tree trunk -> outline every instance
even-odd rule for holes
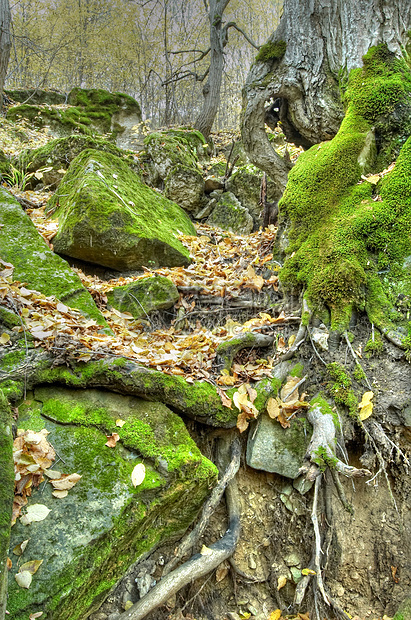
[[[273,119],[273,103],[287,139],[306,148],[321,141],[331,139],[337,132],[344,114],[339,87],[344,86],[351,69],[362,66],[362,57],[370,47],[385,42],[390,51],[400,54],[404,49],[411,20],[411,7],[408,0],[316,0],[307,3],[296,0],[286,0],[280,23],[266,45],[262,47],[248,76],[244,90],[244,112],[242,126],[243,142],[253,162],[277,181],[279,188],[284,190],[287,174],[287,164],[275,153],[267,138],[264,125]]]
[[[203,88],[203,92],[204,100],[203,107],[195,123],[195,128],[201,132],[207,139],[210,133],[213,123],[219,107],[221,86],[223,72],[224,60],[223,52],[224,46],[222,23],[222,16],[230,0],[210,0],[209,11],[210,33],[210,67],[207,81]]]
[[[9,4],[9,0],[0,0],[0,111],[3,106],[3,91],[7,70],[11,46],[11,40],[10,29],[11,17]]]

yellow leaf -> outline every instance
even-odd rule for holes
[[[117,419],[115,423],[117,427],[123,427],[123,425],[127,422],[121,419]]]
[[[141,485],[144,480],[146,472],[145,467],[143,463],[138,463],[134,468],[132,472],[131,477],[132,483],[134,487]]]
[[[278,577],[277,584],[277,590],[279,590],[285,586],[287,581],[287,578],[283,575],[282,575]]]
[[[316,572],[314,570],[307,568],[303,568],[305,569],[302,569],[301,573],[306,576],[311,575],[316,575]]]
[[[0,344],[4,345],[10,341],[10,335],[6,333],[2,333],[2,335],[0,337]]]
[[[19,572],[28,571],[31,575],[35,574],[43,562],[43,560],[31,560],[21,565],[19,569]]]
[[[374,395],[373,392],[370,391],[363,394],[362,401],[358,406],[360,410],[359,412],[359,416],[362,421],[366,420],[368,418],[372,415],[373,408],[373,404],[371,401]]]
[[[200,551],[200,554],[204,556],[207,556],[212,555],[213,551],[213,550],[209,548],[205,545],[203,545]]]
[[[362,421],[366,420],[368,418],[372,415],[373,408],[373,404],[371,402],[360,409],[359,416]]]
[[[61,499],[65,498],[68,494],[68,490],[54,490],[52,493],[53,496],[57,498]]]
[[[281,616],[281,612],[282,613],[280,609],[276,609],[275,611],[271,612],[267,619],[268,620],[279,620]]]

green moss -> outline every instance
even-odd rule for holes
[[[256,57],[255,62],[267,62],[271,60],[275,60],[279,59],[283,57],[286,51],[286,42],[281,40],[280,41],[270,42],[262,45]]]
[[[411,195],[410,191],[411,141],[407,141],[403,147],[394,170],[385,177],[379,188],[381,199],[374,200],[372,183],[361,182],[361,175],[372,169],[375,164],[377,153],[372,126],[376,118],[389,118],[400,105],[411,105],[411,74],[404,60],[396,59],[384,46],[371,49],[364,59],[364,67],[351,73],[345,96],[347,111],[338,133],[333,140],[313,147],[301,155],[297,163],[290,173],[286,190],[280,204],[280,214],[291,222],[287,252],[288,256],[279,276],[286,290],[295,291],[302,287],[311,306],[320,310],[325,306],[331,310],[331,329],[341,331],[347,328],[353,308],[367,311],[369,318],[380,328],[402,317],[390,316],[390,300],[387,294],[387,284],[378,273],[383,269],[389,269],[389,279],[391,283],[403,272],[402,265],[404,258],[411,254]]]
[[[367,359],[370,359],[374,357],[379,357],[383,353],[384,349],[384,344],[381,336],[379,332],[375,330],[374,335],[374,340],[371,335],[366,344],[364,349]]]
[[[359,364],[356,364],[356,366],[353,375],[355,379],[358,383],[362,383],[366,378],[365,372]]]
[[[13,451],[12,415],[6,398],[0,388],[0,468],[1,474],[0,497],[0,613],[5,611],[4,603],[6,599],[7,585],[7,559],[8,555],[11,523],[14,492],[14,474]]]
[[[154,310],[171,308],[179,298],[179,293],[176,287],[171,280],[163,276],[155,275],[132,283],[128,285],[117,287],[107,294],[108,303],[122,312],[129,312],[137,319],[145,316]]]
[[[291,376],[296,377],[302,378],[303,377],[304,369],[304,365],[301,363],[297,363],[293,368],[290,373]]]
[[[54,248],[59,253],[120,270],[129,270],[148,267],[188,265],[190,261],[189,252],[178,239],[180,234],[196,235],[196,230],[188,217],[182,209],[145,185],[140,180],[121,159],[109,153],[87,149],[74,159],[58,190],[48,203],[47,210],[56,209],[54,215],[59,218],[60,228],[53,240]]]
[[[327,467],[331,469],[335,469],[338,459],[335,457],[330,457],[325,447],[319,447],[315,453],[315,456],[310,459],[318,465],[321,471],[326,471]]]
[[[335,410],[333,410],[321,392],[309,402],[311,407],[316,406],[316,405],[320,407],[323,415],[330,415],[333,419],[334,425],[336,429],[340,429],[341,426],[338,414]]]
[[[337,405],[341,405],[347,408],[350,415],[356,417],[358,413],[358,400],[352,388],[352,382],[350,377],[341,365],[335,362],[327,365],[327,373],[332,380],[327,385],[327,389]]]

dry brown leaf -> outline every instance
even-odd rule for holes
[[[117,442],[119,441],[120,437],[117,433],[112,433],[112,435],[110,436],[106,436],[108,441],[105,444],[105,446],[107,446],[111,448],[113,448],[115,447]]]
[[[226,577],[228,573],[229,567],[226,562],[222,562],[218,567],[216,571],[216,582],[220,582],[221,581]]]
[[[62,476],[59,480],[49,480],[55,490],[69,490],[80,480],[82,476],[76,473],[74,473],[66,476]]]
[[[53,496],[59,499],[61,499],[65,498],[68,494],[68,490],[54,490],[52,493]]]
[[[238,416],[236,425],[240,432],[241,433],[245,431],[248,428],[249,424],[249,419],[246,413],[243,410]]]
[[[20,572],[26,571],[30,572],[31,575],[35,574],[43,562],[43,560],[32,560],[27,562],[26,562],[20,566],[19,571]]]
[[[268,399],[267,406],[267,410],[268,414],[272,419],[276,419],[281,412],[281,403],[280,399],[271,397]]]

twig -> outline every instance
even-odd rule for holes
[[[307,328],[308,333],[310,340],[312,346],[315,354],[317,357],[323,364],[325,366],[327,365],[323,358],[320,355],[317,350],[312,338],[312,336],[309,328]]]

